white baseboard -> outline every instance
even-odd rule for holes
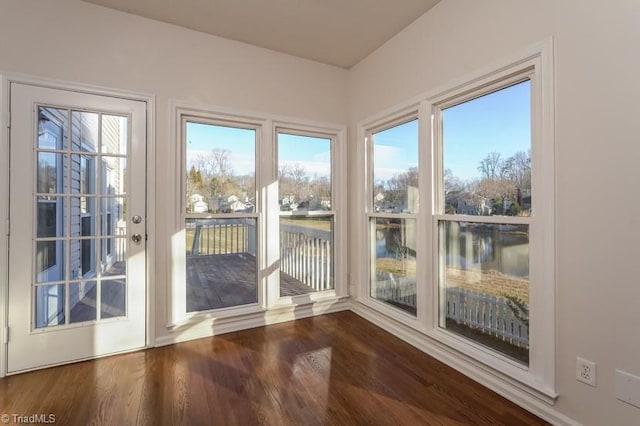
[[[268,310],[219,319],[206,318],[201,319],[195,318],[191,321],[172,328],[167,335],[156,338],[154,346],[161,346],[238,331],[253,328],[329,313],[348,310],[350,306],[348,300],[342,299],[316,301],[309,304],[273,308]]]

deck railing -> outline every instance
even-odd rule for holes
[[[333,263],[331,241],[331,231],[293,224],[281,224],[280,229],[280,250],[281,272],[285,273],[316,291],[333,288],[332,275]],[[248,253],[255,256],[256,252],[255,235],[255,225],[245,220],[224,219],[223,221],[212,219],[210,220],[201,220],[196,224],[187,224],[187,232],[188,254],[192,256],[204,256],[224,254]]]
[[[332,266],[331,231],[298,225],[286,224],[280,224],[280,270],[316,291],[320,291],[333,288],[332,277]]]

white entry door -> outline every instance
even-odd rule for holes
[[[146,104],[139,101],[12,83],[10,89],[10,207],[8,328],[8,373],[12,373],[145,347],[145,262],[146,220],[145,216],[146,132]]]

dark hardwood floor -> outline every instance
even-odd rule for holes
[[[363,319],[350,312],[341,312],[202,339],[138,352],[11,376],[0,380],[0,414],[55,414],[56,424],[65,425],[182,425],[286,425],[361,425],[475,425],[479,424],[536,425],[545,423],[536,417]]]

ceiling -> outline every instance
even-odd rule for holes
[[[87,2],[238,41],[349,69],[439,2],[439,0],[137,0],[82,0]]]

